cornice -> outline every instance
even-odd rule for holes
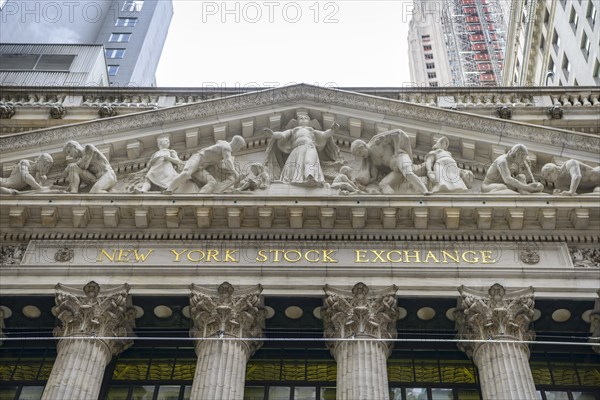
[[[27,148],[42,148],[63,143],[71,139],[82,140],[102,135],[106,141],[128,131],[159,126],[167,128],[170,123],[219,116],[264,108],[294,106],[300,103],[332,107],[343,107],[383,115],[394,118],[419,121],[478,132],[515,140],[533,141],[541,144],[587,152],[600,152],[600,137],[593,135],[505,120],[439,108],[412,104],[402,101],[362,94],[301,84],[298,85],[238,95],[195,103],[75,124],[8,135],[0,138],[0,151],[4,153],[17,151]]]

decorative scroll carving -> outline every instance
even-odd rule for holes
[[[235,290],[231,284],[224,282],[217,290],[191,285],[190,306],[190,314],[195,324],[189,335],[196,338],[229,337],[257,339],[262,337],[265,318],[265,310],[260,295],[262,291],[261,285]],[[249,357],[262,345],[262,341],[254,340],[245,341]]]
[[[50,114],[51,118],[56,119],[62,119],[65,117],[67,113],[67,109],[61,105],[54,105],[50,107]]]
[[[573,263],[576,268],[600,268],[600,248],[587,248],[569,247],[569,249]]]
[[[489,168],[482,184],[481,193],[504,193],[513,194],[516,192],[523,194],[527,194],[541,192],[544,188],[542,184],[536,181],[531,171],[531,168],[527,160],[528,152],[527,148],[521,144],[517,144],[510,149],[508,153],[497,157]],[[516,167],[516,177],[513,177],[513,173],[510,167]],[[526,172],[524,174],[520,173],[522,169]]]
[[[320,124],[315,119],[311,120],[307,112],[297,112],[297,119],[292,119],[288,124],[284,132],[273,132],[270,128],[265,128],[266,132],[271,134],[272,138],[269,142],[266,152],[267,158],[266,164],[273,168],[272,175],[272,180],[296,185],[315,186],[323,186],[326,182],[321,161],[328,159],[335,162],[343,161],[338,147],[333,139],[333,135],[340,126],[335,122],[325,131],[321,131]]]
[[[344,338],[367,337],[382,339],[393,339],[397,337],[396,323],[399,313],[395,295],[397,290],[397,286],[391,286],[387,288],[371,292],[364,283],[357,283],[350,291],[332,287],[327,285],[324,288],[325,294],[324,305],[321,312],[324,323],[324,337],[329,338]],[[333,352],[339,342],[330,342],[328,345]],[[392,347],[393,342],[385,342],[389,353]]]
[[[136,311],[133,307],[128,306],[128,296],[129,288],[127,284],[113,288],[104,290],[100,294],[100,286],[92,281],[84,286],[82,290],[65,286],[60,284],[56,285],[56,305],[52,310],[62,324],[54,329],[54,335],[59,338],[77,336],[89,336],[123,338],[119,340],[110,340],[104,341],[111,350],[113,354],[117,354],[132,345],[133,341],[129,337],[133,336],[133,329]]]
[[[600,166],[592,167],[574,159],[570,159],[560,166],[553,163],[548,163],[543,166],[541,170],[541,175],[545,180],[554,184],[554,194],[571,195],[576,195],[578,190],[580,191],[600,193]]]
[[[7,104],[0,104],[0,119],[8,119],[12,118],[15,114],[15,108],[13,105]]]
[[[529,328],[534,312],[534,288],[530,288],[508,291],[503,286],[495,284],[486,292],[461,286],[459,290],[460,294],[459,305],[455,315],[459,339],[467,340],[493,340],[499,338],[511,338],[517,341],[524,341],[531,340],[534,336],[534,332]],[[482,343],[459,343],[458,347],[471,357]]]
[[[23,190],[42,191],[48,191],[49,187],[43,186],[47,181],[47,176],[53,164],[53,159],[48,153],[43,153],[34,161],[24,159],[18,162],[12,169],[10,176],[6,178],[0,178],[0,193],[16,194]]]
[[[98,112],[99,116],[102,118],[112,117],[117,115],[117,112],[115,107],[108,105],[103,105],[99,107]]]
[[[65,144],[63,149],[64,153],[74,159],[75,162],[68,164],[64,173],[67,177],[69,184],[69,192],[78,194],[81,182],[91,186],[89,193],[101,193],[106,192],[114,186],[117,181],[117,177],[108,160],[94,145],[81,146],[78,142],[71,140]]]
[[[0,246],[0,265],[11,265],[20,264],[28,244],[20,244],[10,245],[4,244]]]
[[[412,151],[410,140],[405,132],[400,129],[395,129],[375,135],[367,144],[359,138],[351,143],[351,151],[354,156],[362,160],[361,166],[355,175],[354,179],[360,186],[365,188],[367,192],[380,191],[385,194],[391,194],[411,191],[403,183],[408,182],[412,186],[412,190],[422,194],[430,194],[429,190],[414,171]]]

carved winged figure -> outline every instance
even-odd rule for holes
[[[333,123],[330,129],[322,132],[320,125],[316,119],[311,120],[306,112],[297,112],[297,120],[293,118],[282,132],[274,132],[267,127],[264,131],[273,134],[266,151],[267,157],[266,164],[272,171],[272,180],[296,185],[313,186],[323,186],[325,182],[322,161],[327,160],[335,162],[343,161],[338,147],[333,140],[333,135],[339,127],[338,123]]]

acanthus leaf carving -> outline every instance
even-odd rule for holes
[[[534,291],[532,287],[518,290],[508,291],[500,284],[495,284],[486,292],[461,286],[459,290],[461,296],[455,315],[458,334],[458,338],[468,342],[462,342],[457,346],[471,357],[482,343],[478,342],[469,342],[469,340],[485,340],[508,339],[519,341],[533,340],[535,334],[529,328],[534,312]]]
[[[227,337],[251,339],[258,339],[263,337],[263,330],[266,313],[260,295],[262,291],[262,285],[235,289],[229,282],[224,282],[216,290],[199,286],[192,284],[190,288],[190,312],[194,325],[190,335],[196,338],[210,338]],[[263,343],[258,340],[244,340],[249,355],[253,354]]]
[[[337,288],[326,285],[324,289],[325,293],[324,305],[321,312],[324,324],[324,337],[332,339],[366,337],[378,339],[395,339],[397,335],[396,324],[399,314],[396,298],[397,286],[392,286],[379,290],[370,290],[364,283],[357,283],[351,291]],[[337,341],[327,343],[331,351],[335,351]],[[392,347],[392,341],[385,342],[389,352]]]
[[[61,323],[54,330],[54,335],[59,338],[68,337],[82,337],[115,338],[118,340],[104,340],[113,354],[117,354],[133,344],[132,340],[135,316],[135,309],[128,305],[128,298],[129,286],[125,284],[117,287],[101,290],[97,282],[91,281],[83,287],[83,290],[58,284],[56,288],[56,305],[52,310]]]

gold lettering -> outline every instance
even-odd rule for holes
[[[187,251],[187,249],[182,250],[180,253],[177,253],[177,251],[173,249],[171,249],[171,252],[175,255],[175,259],[174,262],[180,262],[179,257]]]
[[[420,256],[420,251],[416,250],[412,251],[414,252],[414,255],[409,255],[409,250],[405,250],[404,253],[404,258],[405,262],[410,262],[410,258],[414,258],[416,263],[421,263]]]
[[[365,263],[369,262],[369,260],[365,258],[366,254],[366,250],[355,250],[356,258],[355,257],[355,262]]]
[[[238,250],[234,250],[226,249],[225,252],[225,258],[224,262],[236,262],[237,264],[238,260],[235,257],[235,252],[236,254]]]
[[[459,254],[457,250],[455,250],[455,255],[453,256],[448,252],[444,250],[442,250],[442,254],[444,258],[444,263],[448,263],[448,258],[449,258],[455,262],[458,263],[460,262],[459,258]]]
[[[274,253],[275,253],[275,259],[274,257],[273,262],[279,262],[280,260],[280,253],[284,252],[282,251],[284,250],[272,250],[269,252]]]
[[[117,262],[130,262],[129,255],[131,251],[132,250],[120,249],[117,258]]]
[[[215,262],[220,262],[219,258],[218,260],[219,252],[218,250],[210,249],[208,251],[207,249],[206,262],[210,262],[212,258]]]
[[[432,251],[428,251],[427,255],[424,261],[426,263],[428,263],[430,258],[432,258],[433,259],[435,263],[439,263],[439,261],[436,256]]]
[[[386,257],[389,262],[398,263],[402,262],[401,251],[397,250],[393,250],[388,252]],[[393,260],[391,256],[393,254],[397,254],[398,256],[398,258],[394,259]]]
[[[103,256],[104,256],[109,260],[112,262],[114,262],[115,254],[115,250],[113,250],[112,255],[112,257],[105,249],[101,249],[98,257],[97,262],[103,262]]]
[[[137,262],[141,262],[139,261],[145,262],[149,255],[153,253],[153,251],[155,250],[151,249],[145,254],[141,253],[138,253],[138,249],[135,249],[133,250],[136,263]]]
[[[260,262],[264,262],[268,260],[268,258],[265,253],[265,250],[261,250],[263,249],[259,250],[257,255],[255,259],[255,261]]]
[[[338,261],[332,258],[331,257],[332,253],[336,252],[334,251],[336,250],[323,250],[323,260],[321,261],[326,262],[337,263]]]
[[[480,258],[474,257],[470,260],[466,258],[467,254],[469,254],[476,255],[477,253],[473,251],[465,251],[464,253],[463,251],[462,258],[463,260],[468,263],[476,263],[480,260],[478,259]]]
[[[305,252],[304,257],[308,262],[315,263],[319,261],[319,254],[318,250],[309,250]],[[309,254],[314,252],[315,256],[314,258],[309,258]]]
[[[485,264],[492,264],[496,263],[497,260],[495,259],[491,259],[492,255],[491,256],[491,251],[487,250],[487,251],[482,250],[481,252],[480,250],[481,256],[481,262]]]
[[[203,260],[205,256],[205,253],[201,250],[192,250],[188,252],[187,257],[189,261],[194,262],[199,262]],[[198,253],[199,258],[193,259],[191,255],[195,253]]]
[[[375,255],[375,258],[371,260],[371,263],[376,263],[374,262],[380,261],[383,263],[385,263],[386,262],[382,255],[384,251],[385,250],[371,250],[371,253]]]
[[[302,259],[302,255],[300,251],[296,250],[289,250],[284,252],[284,257],[285,261],[294,263],[299,261]],[[288,257],[289,252],[297,255],[297,257],[296,259],[292,259]]]

